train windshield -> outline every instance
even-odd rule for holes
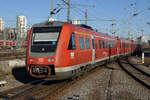
[[[31,52],[54,52],[56,51],[57,43],[59,36],[59,35],[61,31],[61,27],[35,27],[33,30],[32,38],[31,43],[32,41],[31,46]]]

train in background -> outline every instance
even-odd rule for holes
[[[13,42],[9,40],[5,40],[4,42],[4,40],[0,40],[0,47],[3,48],[7,48],[16,47],[17,45],[17,42]],[[24,42],[20,42],[18,45],[22,46],[23,47],[27,47],[27,41],[22,41]],[[4,44],[5,41],[5,46]]]
[[[27,50],[26,63],[27,71],[29,72],[30,76],[37,78],[47,78],[47,77],[52,80],[58,80],[67,79],[77,75],[93,68],[93,64],[100,64],[107,63],[118,58],[118,57],[125,56],[129,55],[134,52],[135,49],[137,44],[136,42],[118,38],[92,30],[91,27],[84,25],[75,25],[65,22],[54,21],[52,21],[40,23],[33,25],[29,33],[28,38],[28,45]]]

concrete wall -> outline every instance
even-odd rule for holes
[[[11,74],[12,73],[12,69],[18,67],[25,67],[25,59],[15,59],[15,60],[1,61],[0,62],[0,74]]]

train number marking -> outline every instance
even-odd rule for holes
[[[39,58],[39,62],[44,62],[44,59],[43,58]]]
[[[109,54],[106,52],[101,53],[105,56],[107,56]]]

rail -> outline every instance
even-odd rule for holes
[[[46,81],[40,80],[35,80],[37,81],[33,81],[28,83],[27,84],[12,88],[13,89],[9,89],[2,92],[0,92],[0,99],[5,99],[6,100],[14,97],[24,92],[29,90],[30,89],[31,89],[44,82]]]
[[[54,81],[50,81],[49,79],[34,81],[31,83],[26,84],[18,87],[1,92],[0,93],[0,100],[51,100],[55,99],[55,96],[56,98],[58,94],[61,94],[65,92],[66,89],[67,91],[70,87],[74,87],[74,86],[77,82],[81,82],[81,80],[90,75],[97,72],[98,71],[104,68],[104,66],[100,67],[96,67],[96,65],[94,69],[89,71],[83,75],[81,74],[82,75],[77,78],[74,78],[74,80],[64,80]]]
[[[118,63],[123,70],[134,79],[138,82],[145,87],[150,90],[150,83],[146,81],[149,81],[150,79],[149,73],[145,72],[138,68],[134,65],[130,63],[129,62],[126,58],[126,62],[125,63],[120,61],[122,60],[120,59],[119,58]],[[125,66],[125,65],[123,64],[128,64],[126,65],[130,67],[126,67]],[[141,76],[145,78],[143,78],[139,77]]]

